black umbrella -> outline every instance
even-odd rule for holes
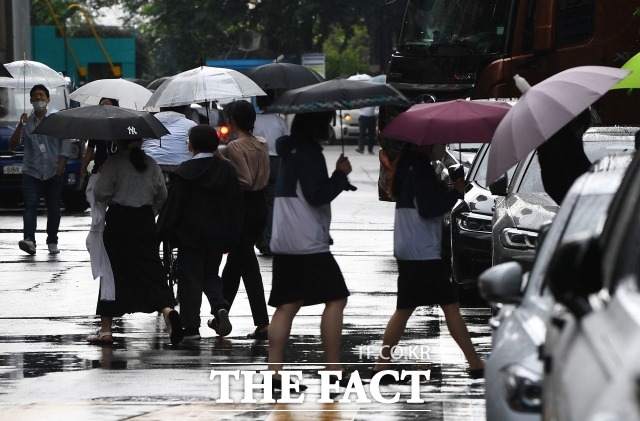
[[[284,114],[302,113],[322,111],[345,110],[384,105],[410,105],[409,100],[401,93],[390,85],[338,78],[285,92],[268,107],[266,111]]]
[[[71,138],[105,140],[118,140],[148,138],[158,138],[169,133],[165,126],[154,116],[148,112],[142,111],[136,111],[108,105],[94,105],[64,110],[51,114],[36,127],[33,133],[48,135],[63,139]]]
[[[253,68],[246,72],[247,76],[263,89],[286,90],[299,88],[310,85],[316,84],[325,80],[321,75],[312,69],[303,65],[288,63],[270,63]]]
[[[3,63],[1,66],[0,64],[0,77],[4,77],[13,78],[12,74],[8,71],[4,65]]]

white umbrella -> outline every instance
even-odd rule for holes
[[[353,75],[347,78],[349,80],[368,81],[371,81],[373,77],[367,74],[361,74],[357,73],[359,74]]]
[[[25,87],[31,87],[37,84],[41,84],[50,89],[51,88],[68,85],[68,81],[59,73],[45,64],[39,62],[26,60],[22,60],[4,64],[5,67],[14,78],[0,78],[0,87],[8,87],[12,88]]]
[[[145,107],[146,108],[177,106],[196,103],[216,101],[224,99],[233,99],[248,98],[254,96],[267,95],[256,83],[242,73],[230,69],[205,66],[200,67],[180,73],[167,80],[155,90]]]
[[[500,122],[492,138],[488,161],[486,178],[488,183],[493,182],[521,159],[543,143],[607,92],[619,81],[629,74],[629,70],[602,66],[581,66],[566,70],[548,78],[532,87],[522,78],[516,75],[516,84],[523,93],[521,97]]]
[[[143,110],[146,104],[152,95],[151,91],[141,85],[122,79],[102,79],[90,82],[71,93],[69,98],[78,102],[89,105],[98,105],[101,98],[110,98],[118,100],[120,107],[135,110]]]

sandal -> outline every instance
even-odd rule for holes
[[[112,332],[108,331],[107,332],[103,332],[99,329],[98,329],[95,334],[91,334],[87,336],[87,341],[94,344],[109,344],[113,343]]]
[[[268,325],[264,325],[262,326],[256,327],[256,329],[251,333],[247,335],[247,338],[257,340],[268,340]]]

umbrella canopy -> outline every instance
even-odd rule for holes
[[[493,182],[521,159],[543,143],[602,96],[630,72],[627,70],[602,66],[581,66],[566,70],[548,78],[530,88],[525,80],[516,75],[516,83],[524,93],[499,124],[492,139],[487,169],[487,183]]]
[[[640,52],[626,62],[621,68],[632,72],[621,80],[610,89],[625,89],[640,88]]]
[[[52,114],[45,118],[35,129],[33,133],[48,135],[63,139],[71,138],[105,140],[118,140],[148,138],[157,138],[170,133],[163,124],[149,112],[132,110],[108,105],[90,105],[61,111]]]
[[[83,104],[92,105],[98,105],[100,100],[105,97],[118,100],[120,107],[127,108],[133,110],[143,110],[145,105],[153,93],[144,87],[135,83],[122,79],[102,79],[87,83],[70,94],[69,98]]]
[[[396,116],[381,132],[381,136],[421,145],[432,144],[489,142],[500,122],[507,113],[511,107],[508,103],[492,101],[473,101],[457,99],[457,100],[435,103],[417,104]]]
[[[321,75],[311,68],[302,65],[289,63],[270,63],[250,69],[246,74],[253,81],[262,89],[280,89],[285,90],[294,89],[322,82],[325,80]]]
[[[163,82],[153,93],[144,109],[184,105],[196,103],[217,101],[223,99],[236,99],[267,95],[258,85],[245,75],[230,69],[205,66],[200,67],[180,73]]]
[[[41,84],[50,89],[59,86],[64,86],[68,84],[67,80],[59,73],[48,66],[40,62],[25,60],[21,60],[5,64],[5,67],[13,77],[13,79],[2,79],[0,86],[13,88],[24,87],[31,87],[37,84]]]
[[[284,92],[266,111],[287,114],[323,111],[344,110],[383,105],[409,105],[408,99],[389,84],[377,84],[361,81],[342,79],[333,79],[324,82]]]
[[[0,77],[14,78],[4,65],[0,65]]]

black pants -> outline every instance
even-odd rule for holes
[[[245,191],[243,196],[244,202],[244,223],[239,245],[232,248],[228,254],[227,259],[222,275],[223,291],[224,297],[231,307],[238,291],[241,277],[243,281],[248,297],[255,326],[262,326],[269,323],[263,284],[258,261],[255,253],[254,244],[265,228],[267,215],[267,204],[264,190],[259,191]]]
[[[375,144],[376,136],[376,124],[377,118],[374,116],[359,116],[359,141],[358,148],[363,152],[366,143],[369,152],[373,152],[373,148]]]

